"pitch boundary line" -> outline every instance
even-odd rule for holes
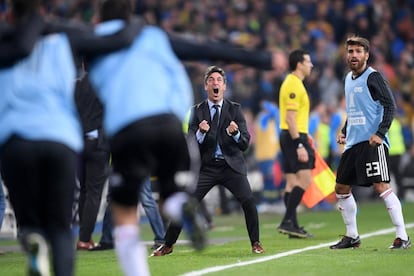
[[[211,267],[195,271],[188,272],[182,275],[184,276],[196,276],[203,275],[215,272],[217,272],[229,269],[236,267],[240,267],[269,261],[297,254],[308,251],[322,248],[327,247],[337,240],[330,242],[298,249],[288,251],[279,253],[274,255],[263,257],[248,261],[240,262],[232,264],[216,266]],[[391,233],[395,231],[395,227],[392,228],[384,229],[369,233],[360,235],[361,238],[367,238],[375,236],[383,235]],[[414,223],[405,224],[407,229],[414,227]]]

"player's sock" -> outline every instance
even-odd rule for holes
[[[357,228],[356,216],[357,214],[357,207],[356,202],[352,194],[348,194],[336,194],[336,196],[338,200],[338,208],[342,215],[343,220],[346,227],[346,236],[353,238],[355,238],[359,236]]]
[[[396,228],[396,237],[400,238],[403,240],[408,240],[408,236],[405,228],[404,217],[403,219],[402,209],[400,201],[391,188],[380,194],[380,196],[384,201],[389,214],[391,218],[392,222]]]
[[[144,276],[150,275],[147,260],[147,252],[145,247],[143,246],[138,237],[139,233],[138,225],[123,225],[121,226],[116,226],[113,232],[115,240],[115,248],[118,259],[122,269],[127,276],[143,275]]]

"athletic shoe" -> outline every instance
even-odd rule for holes
[[[352,238],[347,236],[343,236],[343,237],[339,242],[335,244],[330,246],[330,249],[340,249],[353,248],[357,248],[360,246],[361,242],[359,236],[355,238]]]
[[[308,238],[309,236],[309,234],[302,228],[295,227],[292,221],[288,220],[290,221],[282,222],[277,228],[277,229],[280,233],[284,234],[288,234],[288,235],[300,238]]]
[[[173,246],[169,247],[165,245],[161,245],[155,250],[154,250],[150,256],[150,257],[157,256],[164,256],[172,253],[173,251]]]
[[[187,202],[183,204],[183,228],[192,242],[192,246],[197,250],[201,250],[205,248],[207,241],[206,230],[206,226],[205,228],[206,223],[204,217],[199,213],[198,208],[199,202],[194,198],[190,198]]]
[[[28,275],[33,276],[50,276],[49,266],[48,247],[46,242],[44,238],[40,234],[34,233],[29,233],[25,238],[25,244],[28,254],[29,262]]]
[[[308,232],[303,228],[305,227],[299,227],[299,231],[301,231],[305,236],[306,234],[306,238],[310,238],[314,237],[314,235]],[[303,237],[300,237],[289,234],[288,237],[291,239],[300,239]]]
[[[253,243],[252,248],[252,253],[259,254],[265,253],[264,252],[264,250],[260,242],[258,241],[257,241]]]
[[[389,248],[392,249],[407,249],[411,247],[411,242],[409,236],[407,240],[403,240],[400,238],[396,238],[393,243]]]

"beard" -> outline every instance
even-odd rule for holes
[[[365,67],[365,61],[363,61],[359,60],[357,63],[349,61],[348,62],[349,67],[351,71],[361,73]]]

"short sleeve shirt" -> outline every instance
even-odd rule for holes
[[[279,97],[280,119],[280,130],[288,130],[288,126],[286,120],[286,115],[288,110],[297,111],[297,115],[296,120],[298,131],[302,133],[308,134],[309,117],[310,107],[310,101],[305,87],[301,79],[293,74],[288,74],[281,86],[280,91]]]

